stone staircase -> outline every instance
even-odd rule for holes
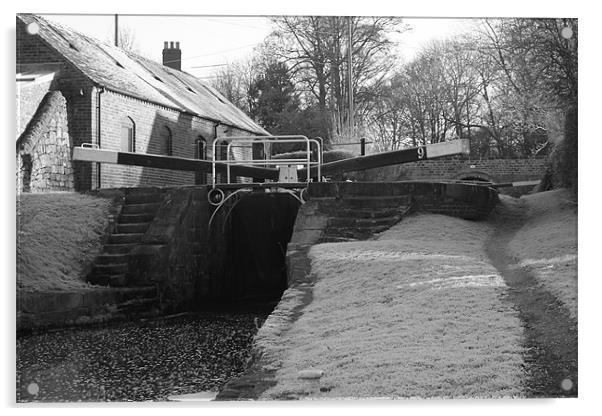
[[[329,219],[320,239],[319,242],[341,242],[367,239],[378,233],[382,232],[399,222],[410,209],[411,201],[408,195],[400,196],[353,196],[342,199],[318,198],[320,211],[328,215]]]
[[[89,282],[96,285],[119,287],[128,287],[131,279],[128,269],[130,254],[131,250],[140,242],[150,223],[154,218],[161,204],[163,194],[159,192],[145,191],[141,193],[126,193],[124,204],[118,217],[113,231],[110,235],[101,253],[94,261],[91,272],[88,277]]]

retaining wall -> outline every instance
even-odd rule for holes
[[[130,254],[130,274],[135,277],[133,283],[140,286],[149,285],[157,286],[161,309],[166,312],[172,312],[195,308],[199,299],[212,295],[210,273],[211,253],[210,246],[210,238],[207,227],[212,210],[207,201],[207,187],[184,187],[167,190],[160,208],[138,246]]]
[[[105,288],[100,287],[70,291],[54,291],[17,294],[17,332],[24,332],[52,328],[79,325],[100,324],[112,321],[129,319],[134,316],[149,315],[154,315],[159,312],[152,308],[156,294],[154,288]]]
[[[308,190],[309,198],[322,198],[327,197],[343,199],[355,196],[394,196],[407,195],[411,197],[411,203],[414,211],[423,211],[460,217],[466,219],[481,219],[486,217],[498,201],[498,194],[496,190],[487,186],[468,183],[437,181],[403,181],[401,182],[375,183],[369,182],[341,182],[311,183]]]
[[[493,159],[473,160],[458,158],[445,158],[414,162],[388,167],[369,170],[357,173],[355,177],[364,181],[375,181],[380,182],[410,180],[432,180],[478,178],[482,180],[494,182],[511,182],[516,181],[539,180],[545,172],[547,158],[537,157],[539,158],[515,159]]]

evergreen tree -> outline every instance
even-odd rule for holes
[[[291,131],[290,120],[292,115],[299,111],[299,101],[295,93],[295,88],[290,79],[286,65],[275,61],[268,66],[265,73],[258,76],[254,79],[249,88],[250,114],[262,127],[274,134],[293,134]]]

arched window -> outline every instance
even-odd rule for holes
[[[195,141],[195,158],[198,159],[205,160],[207,157],[207,148],[206,141],[200,134]],[[200,184],[207,184],[207,174],[203,172],[195,171],[195,184],[199,185]]]
[[[135,124],[133,120],[129,117],[125,117],[121,123],[121,151],[126,152],[136,152],[135,141]]]
[[[228,159],[228,141],[224,140],[220,141],[217,146],[218,160],[224,160]]]
[[[172,133],[170,129],[166,126],[165,125],[162,131],[162,136],[163,154],[167,155],[168,156],[172,156],[173,154],[172,139]]]
[[[203,137],[203,136],[199,135],[196,140],[195,149],[195,158],[203,160],[207,158],[207,150],[206,141]]]

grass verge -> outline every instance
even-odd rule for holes
[[[83,279],[85,271],[101,248],[101,239],[108,224],[108,215],[112,200],[73,193],[62,192],[58,193],[30,194],[20,194],[17,201],[17,291],[69,290],[90,287]]]
[[[489,398],[522,396],[524,389],[522,330],[520,319],[510,303],[503,299],[507,287],[488,260],[482,246],[493,230],[487,223],[472,222],[439,215],[417,215],[406,219],[372,241],[316,245],[311,249],[312,269],[317,276],[312,303],[305,308],[303,314],[284,335],[279,353],[279,369],[276,374],[277,384],[263,393],[262,399],[306,398],[313,399],[344,398],[404,398],[485,397]],[[309,369],[324,371],[320,379],[303,379],[298,372]]]

